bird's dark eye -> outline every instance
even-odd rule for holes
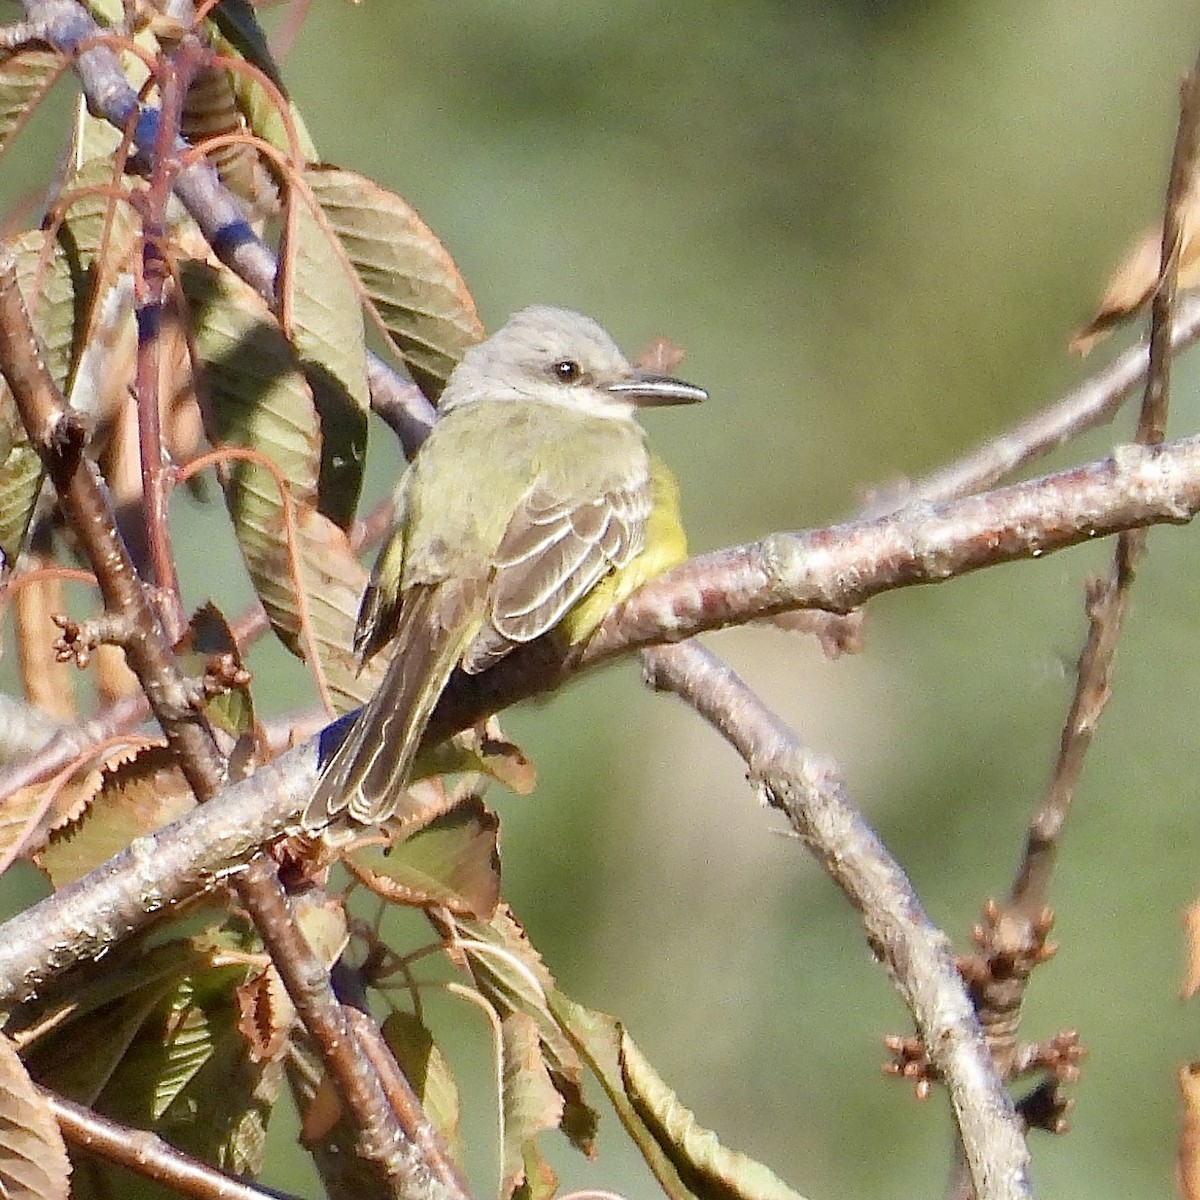
[[[577,361],[567,359],[555,361],[551,369],[554,376],[559,382],[568,383],[576,382],[581,377],[581,369]]]

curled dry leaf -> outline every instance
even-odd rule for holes
[[[1193,1062],[1180,1068],[1177,1073],[1177,1080],[1183,1104],[1183,1111],[1176,1163],[1177,1184],[1183,1200],[1200,1200],[1200,1063]]]
[[[1069,349],[1083,357],[1116,327],[1129,319],[1148,303],[1156,287],[1160,272],[1162,231],[1160,226],[1143,233],[1130,248],[1109,281],[1096,313],[1072,338]],[[1200,285],[1200,188],[1194,180],[1182,212],[1182,232],[1178,269],[1178,287],[1182,290]]]
[[[669,374],[675,370],[683,360],[685,356],[683,349],[666,338],[659,336],[635,359],[635,365],[643,370],[663,374]]]
[[[1192,998],[1200,988],[1200,898],[1187,907],[1183,915],[1187,945],[1187,955],[1185,975],[1181,993],[1181,998],[1186,1000]]]
[[[258,1063],[279,1059],[287,1046],[289,1033],[295,1018],[295,1010],[275,968],[267,967],[260,973],[237,988],[236,995],[238,1015],[237,1028],[246,1041],[251,1062]]]
[[[58,1125],[45,1099],[33,1083],[11,1042],[0,1036],[0,1193],[9,1200],[65,1200],[69,1193],[70,1164]]]

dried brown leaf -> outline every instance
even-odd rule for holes
[[[1187,960],[1181,998],[1185,1000],[1190,999],[1200,988],[1200,898],[1187,907],[1183,915],[1187,945]]]
[[[69,1194],[70,1164],[59,1128],[47,1102],[31,1080],[15,1049],[7,1038],[0,1037],[0,1193],[9,1200],[66,1200]]]
[[[76,671],[72,665],[58,660],[54,648],[59,634],[51,618],[53,614],[67,611],[62,580],[49,574],[44,574],[19,586],[12,597],[13,613],[20,674],[26,697],[37,708],[65,721],[73,721],[76,716],[74,688]],[[33,571],[50,564],[40,556],[28,564]]]
[[[1160,273],[1162,230],[1160,226],[1146,231],[1134,242],[1109,280],[1104,294],[1093,318],[1075,334],[1070,343],[1071,352],[1084,356],[1115,328],[1129,319],[1148,303],[1156,287]],[[1194,187],[1182,211],[1182,225],[1177,287],[1184,289],[1200,286],[1200,188]]]
[[[275,968],[269,967],[236,988],[238,1016],[237,1028],[247,1042],[251,1061],[257,1063],[279,1059],[287,1046],[289,1034],[295,1019],[295,1009]]]
[[[1200,1063],[1193,1062],[1178,1069],[1177,1080],[1183,1105],[1183,1110],[1176,1162],[1176,1173],[1177,1183],[1182,1200],[1200,1200]]]

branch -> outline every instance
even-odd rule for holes
[[[987,564],[1042,556],[1128,524],[1184,523],[1200,509],[1200,440],[1197,436],[1155,448],[1127,447],[1099,463],[992,493],[935,506],[919,505],[890,516],[803,534],[777,534],[751,546],[734,548],[694,559],[646,587],[610,614],[585,648],[566,651],[548,638],[520,650],[479,676],[457,675],[444,695],[427,735],[431,745],[516,701],[552,690],[578,671],[654,642],[669,642],[794,607],[846,609],[891,588],[944,581]],[[148,923],[158,912],[213,884],[218,877],[293,825],[316,783],[319,755],[326,759],[351,714],[171,826],[142,839],[95,872],[0,926],[0,1005],[11,1006],[74,963],[96,955]]]
[[[862,915],[872,950],[884,963],[909,1008],[936,1067],[946,1081],[979,1200],[1009,1200],[1030,1196],[1028,1154],[1018,1119],[996,1071],[946,936],[929,921],[904,873],[848,799],[838,769],[803,747],[789,728],[727,667],[696,642],[647,651],[643,658],[650,686],[674,693],[694,708],[747,762],[751,783],[760,789],[765,802],[785,814],[802,840]]]

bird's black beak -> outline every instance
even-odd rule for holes
[[[703,389],[672,377],[639,371],[635,371],[628,379],[608,385],[605,390],[640,407],[671,406],[696,403],[708,399],[708,393]]]

